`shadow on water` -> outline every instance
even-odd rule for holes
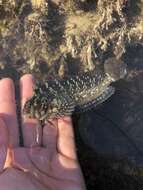
[[[126,6],[124,7],[123,11],[126,13],[128,22],[132,21],[135,17],[141,13],[141,11],[142,7],[141,9],[142,1],[140,0],[135,0],[137,1],[131,0],[129,1],[124,1],[126,2]]]
[[[89,0],[85,1],[79,1],[78,3],[79,9],[81,9],[85,11],[86,12],[90,11],[94,11],[96,9],[97,5],[97,2],[99,1],[92,0]]]
[[[78,152],[81,164],[86,177],[88,172],[88,175],[92,176],[89,181],[88,188],[91,189],[97,188],[102,189],[141,189],[143,186],[143,181],[142,177],[143,171],[143,105],[143,70],[142,65],[143,47],[140,45],[135,45],[135,46],[128,48],[124,58],[125,61],[128,66],[129,72],[126,78],[117,82],[113,84],[115,86],[116,90],[115,94],[108,100],[98,107],[90,111],[77,116],[75,123],[75,128],[77,140],[77,146],[79,146]],[[120,165],[120,169],[118,170],[118,165]],[[137,172],[139,168],[140,172]],[[115,167],[117,169],[112,169]],[[79,139],[78,134],[80,137]],[[93,186],[92,188],[91,183]]]

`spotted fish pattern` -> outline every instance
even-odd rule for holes
[[[27,101],[24,107],[24,113],[28,115],[28,117],[36,118],[39,120],[47,120],[51,118],[60,117],[66,115],[70,115],[74,112],[86,111],[86,110],[91,108],[105,101],[114,93],[115,89],[109,84],[124,77],[126,70],[122,64],[118,65],[109,62],[104,69],[104,71],[101,69],[95,69],[94,71],[90,71],[78,76],[69,77],[63,80],[57,80],[57,79],[50,81],[46,81],[45,83],[41,83],[37,84],[34,93],[33,97]]]

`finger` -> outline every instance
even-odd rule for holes
[[[18,146],[19,144],[19,132],[17,120],[16,111],[15,95],[15,91],[13,81],[10,79],[9,78],[5,78],[0,81],[0,113],[3,118],[8,129],[10,142],[12,146]]]
[[[74,134],[73,130],[72,121],[70,117],[64,117],[59,119],[58,120],[58,144],[57,142],[58,148],[58,152],[69,158],[74,159],[76,159],[76,152],[75,143]]]
[[[23,115],[22,122],[22,130],[23,134],[24,146],[26,146],[28,147],[41,145],[42,131],[42,130],[39,126],[39,124],[37,120],[35,119],[25,118]],[[27,100],[33,96],[33,91],[34,83],[32,75],[28,74],[26,74],[20,79],[20,83],[21,99],[21,105],[22,109]]]
[[[43,146],[47,147],[49,153],[50,150],[50,154],[51,153],[56,151],[57,141],[57,119],[52,119],[54,120],[51,120],[44,126],[43,131],[43,140],[42,138],[43,142]]]
[[[8,131],[6,126],[2,118],[0,118],[0,146],[3,145],[8,145],[8,139],[9,141],[8,136]]]
[[[21,103],[23,109],[24,105],[28,99],[32,97],[34,92],[34,80],[32,76],[33,75],[28,74],[24,75],[23,77],[21,77],[20,81],[20,85],[21,99]]]
[[[7,150],[9,142],[7,141],[9,141],[8,134],[8,130],[2,118],[0,118],[0,172],[3,172],[1,171],[5,168],[4,167],[6,160],[7,154]]]

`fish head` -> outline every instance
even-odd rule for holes
[[[35,118],[42,121],[45,120],[45,121],[52,118],[56,118],[61,117],[65,115],[71,115],[74,110],[75,105],[74,104],[69,96],[61,92],[60,93],[51,91],[50,89],[43,90],[43,91],[39,88],[37,88],[32,98],[28,100],[27,101],[24,106],[23,111],[24,115],[27,117],[31,118]]]
[[[125,63],[124,63],[120,60],[113,58],[109,58],[109,59],[105,61],[104,68],[105,73],[110,77],[112,81],[116,81],[120,79],[124,78],[127,73],[127,67]]]
[[[60,111],[62,106],[62,102],[61,99],[53,94],[49,94],[48,92],[45,94],[39,94],[35,93],[34,96],[25,103],[23,110],[24,115],[26,115],[26,117],[33,118],[35,118],[39,120],[48,120],[49,118],[53,118],[58,116],[58,114]]]

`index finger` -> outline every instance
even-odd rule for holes
[[[18,125],[16,111],[15,93],[14,85],[12,80],[9,78],[5,78],[1,80],[0,81],[0,114],[4,121],[8,130],[10,142],[9,143],[14,146],[18,146],[19,144],[19,136]]]
[[[23,117],[22,120],[23,120],[22,124],[22,128],[24,143],[24,145],[28,147],[41,145],[41,138],[42,131],[41,127],[37,127],[39,126],[39,122],[35,119],[31,118],[27,118]],[[20,83],[21,99],[21,103],[22,111],[24,106],[24,105],[28,99],[29,99],[33,96],[34,82],[32,75],[28,74],[26,74],[20,79]],[[37,143],[37,135],[39,135],[38,138],[39,138]]]
[[[73,128],[72,121],[71,117],[65,116],[66,117],[59,118],[58,121],[58,141],[57,146],[59,154],[60,153],[66,157],[73,159],[77,159],[76,153],[75,142],[74,133]]]

